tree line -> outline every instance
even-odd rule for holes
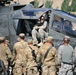
[[[76,12],[76,0],[65,0],[62,2],[61,9],[62,11],[69,12],[69,13],[72,12]],[[51,8],[53,4],[53,1],[47,0],[46,0],[44,6],[47,8]],[[37,8],[39,4],[38,0],[34,0],[34,7]]]

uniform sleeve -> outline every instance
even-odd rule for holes
[[[72,51],[72,62],[75,63],[76,63],[76,49],[73,49],[73,47],[71,45],[70,48]]]
[[[59,47],[58,50],[58,64],[61,64],[61,59],[62,59],[61,55],[62,55],[61,47]]]
[[[76,56],[76,48],[75,46],[74,52],[75,58]]]
[[[44,26],[44,30],[47,26],[47,21],[45,21],[43,25]]]
[[[10,49],[7,47],[6,48],[6,52],[7,58],[9,61],[12,57]]]
[[[76,46],[75,49],[73,51],[73,61],[76,65]]]

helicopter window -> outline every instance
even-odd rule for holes
[[[61,32],[63,24],[64,19],[60,17],[55,15],[54,18],[52,28],[56,31]]]
[[[65,20],[64,23],[63,32],[64,32],[68,35],[73,36],[71,37],[76,37],[76,26],[74,22],[71,22],[67,20]]]
[[[72,25],[70,21],[66,20],[64,22],[64,26],[67,30],[68,29],[72,30]]]
[[[38,16],[44,12],[46,10],[22,10],[23,14],[27,16]]]
[[[66,20],[64,20],[63,31],[63,32],[67,34],[68,33],[69,35],[72,31],[72,25],[70,21]]]
[[[71,22],[67,20],[64,21],[64,25],[65,25],[70,29],[73,31],[76,30],[76,24],[73,22]]]
[[[62,22],[63,19],[60,17],[56,15],[54,16],[54,20],[57,20],[58,22]]]
[[[71,26],[72,28],[72,23],[70,21],[66,20],[64,20],[64,24],[67,25]]]
[[[35,16],[34,12],[23,12],[23,14],[25,14],[27,16]]]
[[[55,15],[54,14],[54,19],[52,25],[52,29],[56,31],[57,32],[68,35],[69,36],[76,37],[76,24],[73,22],[68,20],[61,17],[59,17]]]

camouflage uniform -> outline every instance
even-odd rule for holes
[[[52,46],[52,42],[51,44],[50,42],[52,41],[52,38],[50,37],[48,37],[45,43],[42,45],[41,46],[39,50],[40,52],[39,51],[40,57],[40,59],[43,64],[42,67],[42,75],[56,75],[56,66],[58,62],[57,61],[57,53],[56,48]],[[44,59],[45,54],[48,49],[51,45],[52,47],[51,48],[47,55],[48,56]],[[49,40],[49,38],[50,38],[50,39]],[[47,41],[48,41],[48,42],[47,43]]]
[[[13,74],[16,75],[22,75],[23,72],[24,74],[25,75],[26,73],[26,60],[27,62],[26,57],[26,49],[28,46],[27,42],[26,42],[23,40],[19,40],[19,42],[17,42],[14,44],[13,51],[13,56],[15,65],[13,69]],[[22,34],[20,34],[20,36],[25,36]]]
[[[0,37],[0,42],[3,41],[5,42],[0,43],[0,60],[3,60],[4,64],[7,70],[8,66],[8,61],[12,61],[11,60],[12,57],[11,52],[8,46],[6,46],[5,41],[6,43],[5,38],[6,37]]]
[[[29,45],[29,47],[26,52],[27,53],[27,75],[39,75],[38,70],[37,70],[37,59],[36,60],[37,52],[38,52],[38,47],[33,45],[36,43],[35,41],[33,42],[33,40],[31,39],[28,40],[28,45]],[[34,43],[34,44],[33,43]]]

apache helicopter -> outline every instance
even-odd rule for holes
[[[34,26],[37,22],[40,17],[45,14],[45,20],[48,22],[47,29],[49,36],[53,36],[54,38],[54,45],[57,47],[61,44],[64,37],[65,36],[69,36],[71,41],[71,44],[74,48],[76,44],[76,24],[75,26],[76,20],[76,16],[74,16],[68,13],[64,12],[63,11],[51,8],[33,8],[35,7],[31,4],[27,4],[29,5],[16,5],[12,6],[12,5],[8,7],[9,6],[4,7],[0,7],[0,36],[5,36],[9,41],[10,39],[10,43],[12,47],[15,42],[17,38],[20,33],[25,33],[27,38],[31,38],[31,32]]]

